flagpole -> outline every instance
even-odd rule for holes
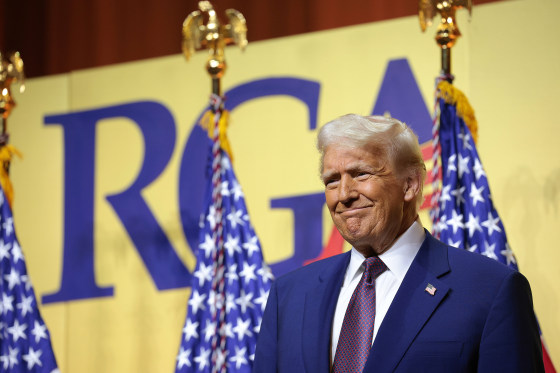
[[[227,67],[224,51],[226,45],[237,44],[243,51],[247,44],[246,34],[247,30],[245,19],[241,13],[233,9],[225,10],[230,23],[224,25],[220,21],[210,1],[199,1],[199,9],[189,14],[183,24],[183,39],[182,46],[185,57],[189,60],[196,49],[207,49],[209,54],[206,64],[206,69],[211,78],[211,86],[212,94],[210,98],[211,120],[207,121],[209,135],[212,139],[212,147],[211,206],[216,217],[215,223],[211,227],[211,231],[208,237],[214,248],[211,254],[211,286],[208,293],[202,296],[208,296],[210,318],[206,320],[215,332],[210,337],[210,349],[201,348],[200,354],[205,356],[211,353],[211,360],[212,373],[225,373],[227,365],[227,338],[226,303],[225,278],[227,269],[224,237],[227,224],[224,220],[228,204],[224,205],[223,201],[228,195],[223,195],[222,191],[223,185],[229,185],[226,174],[228,161],[227,155],[229,147],[225,133],[227,122],[227,113],[224,109],[221,88],[221,79],[225,73]],[[178,372],[183,366],[184,353],[189,348],[180,350],[177,368]],[[207,258],[197,256],[197,272],[202,267],[207,268],[203,261]],[[187,314],[187,324],[190,317],[198,318],[196,310],[193,315]],[[192,291],[198,293],[193,287]]]
[[[435,39],[441,50],[441,75],[451,83],[453,79],[451,72],[451,49],[461,35],[455,19],[456,10],[460,8],[467,8],[470,15],[472,10],[472,0],[419,0],[419,18],[422,31],[425,31],[427,27],[431,25],[433,17],[438,13],[441,15],[441,20],[438,26]]]
[[[2,338],[2,351],[0,359],[3,363],[3,371],[59,372],[52,346],[50,334],[37,306],[38,302],[29,276],[23,252],[19,243],[14,225],[14,218],[11,207],[13,200],[13,190],[8,173],[13,154],[20,155],[16,148],[8,143],[9,137],[7,125],[8,118],[16,104],[11,91],[12,83],[18,83],[20,92],[25,91],[23,62],[19,52],[10,53],[7,58],[0,53],[0,116],[1,120],[0,149],[0,228],[1,244],[5,251],[0,260],[0,285],[3,290],[2,295],[5,302],[2,306],[3,310],[0,314],[0,325],[3,325],[4,331]],[[18,333],[5,332],[18,330]]]
[[[437,98],[439,88],[443,82],[452,84],[454,77],[451,72],[451,50],[457,40],[461,35],[455,19],[456,10],[460,8],[467,8],[470,16],[472,9],[472,0],[418,0],[419,18],[420,27],[423,33],[431,25],[434,17],[438,14],[441,16],[439,24],[437,28],[435,39],[441,50],[441,68],[439,77],[436,78],[436,99],[434,105],[433,127],[432,134],[432,158],[433,166],[431,171],[432,183],[431,207],[430,214],[434,229],[435,236],[439,238],[437,230],[439,223],[439,207],[438,202],[441,194],[440,183],[442,178],[440,160],[441,150],[439,140],[439,101]]]
[[[6,144],[7,144],[8,140],[6,133],[7,129],[7,118],[4,117],[9,115],[4,107],[0,107],[0,116],[1,126],[0,143],[0,147]]]

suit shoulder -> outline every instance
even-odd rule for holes
[[[481,254],[470,252],[466,250],[448,246],[448,253],[449,263],[452,269],[467,273],[471,276],[475,276],[481,279],[486,280],[494,279],[496,281],[512,276],[519,276],[524,277],[519,272],[496,260],[487,257]]]
[[[324,274],[334,273],[340,270],[345,270],[349,259],[349,253],[343,253],[314,262],[287,273],[279,277],[275,280],[276,284],[281,287],[290,284],[303,285],[319,275]]]

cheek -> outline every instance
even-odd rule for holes
[[[326,192],[325,190],[325,197],[327,206],[330,212],[331,211],[332,212],[336,206],[337,202],[335,191],[331,191],[327,190]]]
[[[358,188],[358,192],[362,198],[364,198],[375,203],[382,202],[384,194],[385,194],[389,191],[383,187],[372,182],[368,183],[364,183]]]

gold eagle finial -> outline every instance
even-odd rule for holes
[[[441,21],[437,28],[436,40],[441,48],[451,48],[454,44],[457,38],[461,36],[461,34],[456,24],[455,17],[456,9],[463,8],[467,8],[470,16],[472,9],[472,0],[419,0],[419,18],[422,31],[425,31],[432,23],[433,19],[438,11],[441,15]]]
[[[4,119],[8,118],[12,109],[16,105],[11,94],[11,84],[16,82],[20,84],[20,92],[24,92],[25,88],[24,82],[25,78],[23,61],[18,51],[10,54],[6,60],[0,52],[0,110]]]
[[[183,36],[182,47],[183,52],[188,61],[193,54],[195,50],[207,48],[210,54],[207,65],[208,72],[214,77],[221,77],[225,71],[226,63],[225,65],[224,49],[226,45],[237,44],[243,51],[247,45],[247,30],[245,18],[241,13],[233,9],[225,10],[230,23],[226,25],[222,25],[219,20],[215,10],[209,1],[199,1],[199,10],[191,12],[184,21],[182,31]],[[205,14],[208,21],[205,26],[204,19]]]

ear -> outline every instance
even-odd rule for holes
[[[404,199],[406,202],[410,202],[416,199],[416,197],[420,192],[421,188],[420,183],[420,176],[416,173],[412,173],[406,177],[405,181],[404,190]]]

